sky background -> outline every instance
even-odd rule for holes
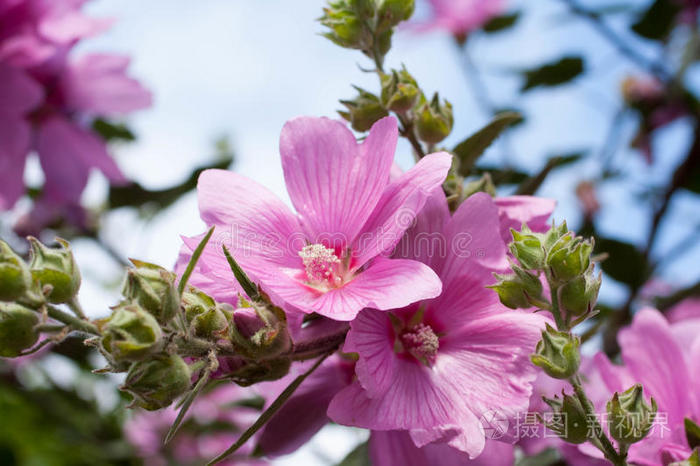
[[[127,120],[139,142],[112,150],[127,176],[150,188],[165,187],[181,181],[195,168],[215,158],[214,141],[221,136],[229,136],[237,158],[234,169],[286,197],[278,150],[279,133],[285,121],[298,115],[335,116],[339,99],[353,97],[352,83],[377,91],[376,76],[362,72],[359,66],[372,66],[361,53],[340,48],[318,35],[322,27],[316,22],[324,2],[317,0],[147,0],[95,0],[87,5],[92,15],[117,18],[112,30],[81,45],[78,52],[105,51],[127,54],[133,58],[130,72],[154,92],[154,106]],[[542,167],[545,157],[585,149],[591,149],[597,157],[551,176],[537,195],[558,199],[555,218],[577,226],[581,219],[573,190],[579,181],[595,176],[600,169],[598,155],[613,117],[620,107],[619,84],[626,75],[638,72],[583,22],[568,18],[560,0],[543,0],[526,2],[511,1],[510,10],[527,10],[514,29],[494,35],[472,37],[468,48],[497,107],[518,107],[528,118],[509,138],[511,163],[532,173]],[[455,127],[445,146],[450,147],[488,122],[488,116],[478,105],[465,78],[463,57],[448,35],[440,32],[419,35],[409,29],[398,32],[386,64],[392,68],[404,63],[427,93],[437,90],[455,106]],[[636,152],[622,151],[616,156],[633,181],[608,184],[598,193],[605,208],[599,218],[604,234],[641,245],[646,237],[649,204],[635,196],[645,184],[664,182],[687,149],[689,129],[683,121],[670,126],[656,141],[660,157],[651,167]],[[172,266],[181,243],[179,235],[196,235],[205,229],[199,217],[194,192],[147,223],[131,210],[111,212],[104,226],[105,240],[123,255]],[[87,241],[78,241],[75,249],[87,280],[82,295],[92,315],[105,315],[107,306],[116,302],[120,270],[103,252]],[[536,90],[518,98],[521,81],[517,71],[560,58],[563,54],[583,54],[588,58],[586,75],[574,84],[551,89]],[[324,455],[337,460],[359,440],[344,430],[329,428],[302,452],[278,464],[325,464]],[[659,256],[699,223],[697,207],[690,195],[679,195],[661,232],[663,239],[657,252]],[[689,250],[675,266],[663,270],[668,281],[682,285],[697,281],[699,252]],[[607,279],[602,293],[609,303],[624,300],[623,289]],[[106,184],[96,175],[85,195],[89,203],[101,199]],[[396,159],[405,168],[411,165],[410,147],[402,141]],[[498,144],[488,151],[485,161],[500,162],[504,144]],[[623,148],[634,130],[633,123],[624,127]],[[637,43],[650,57],[659,52],[646,44]],[[428,12],[420,0],[416,17],[424,17]],[[105,293],[103,285],[112,285],[113,292]],[[605,0],[586,4],[606,4]]]

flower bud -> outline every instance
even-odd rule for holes
[[[449,102],[445,100],[441,103],[437,92],[431,101],[427,102],[423,96],[421,100],[423,101],[417,109],[417,116],[416,127],[419,139],[430,144],[435,144],[445,139],[451,133],[454,122],[452,106]]]
[[[552,247],[548,252],[546,260],[548,266],[554,278],[561,283],[566,282],[584,273],[589,267],[591,254],[593,250],[593,245],[592,241],[586,241],[579,237],[575,237],[571,234],[561,237]]]
[[[193,333],[200,338],[211,339],[216,339],[226,334],[233,310],[228,304],[220,304],[200,290],[190,286],[189,290],[183,293],[182,300],[186,318],[189,323]]]
[[[183,359],[175,354],[156,357],[156,358],[134,363],[128,372],[125,384],[120,388],[133,396],[132,406],[137,406],[149,410],[158,410],[166,407],[190,388],[191,380],[191,371]]]
[[[70,301],[78,292],[81,282],[80,272],[72,254],[69,243],[57,237],[56,241],[62,246],[58,248],[49,248],[39,242],[36,238],[30,237],[31,253],[30,270],[33,278],[39,283],[49,302],[54,303],[64,303]]]
[[[523,226],[521,233],[511,228],[513,240],[509,245],[509,250],[525,269],[532,270],[539,270],[543,268],[545,259],[546,252],[541,242],[540,235],[532,233],[527,226]]]
[[[574,375],[578,370],[580,363],[580,356],[579,349],[581,340],[577,337],[568,333],[557,331],[548,324],[546,324],[546,330],[542,332],[542,338],[538,343],[536,347],[536,353],[530,356],[532,363],[541,368],[551,377],[557,379],[566,379]]]
[[[288,358],[272,358],[245,364],[232,373],[226,376],[231,379],[237,384],[243,386],[249,386],[261,382],[278,380],[288,374],[291,366],[291,360]]]
[[[136,267],[128,269],[125,283],[122,292],[123,296],[132,301],[153,315],[162,324],[169,322],[177,314],[180,303],[180,297],[175,283],[176,275],[157,265],[139,261],[131,260]]]
[[[136,305],[123,304],[116,307],[104,326],[102,334],[101,344],[105,352],[111,356],[115,361],[137,361],[157,352],[162,348],[162,332],[159,324],[151,314]]]
[[[569,314],[575,316],[580,316],[592,312],[597,300],[598,294],[602,280],[601,275],[595,276],[590,268],[589,271],[583,275],[579,275],[563,285],[559,290],[559,295],[560,307]]]
[[[393,28],[401,22],[409,19],[412,15],[415,9],[415,0],[378,0],[377,15],[377,30],[382,31]]]
[[[651,406],[645,402],[643,395],[643,387],[639,384],[637,384],[621,394],[615,392],[612,399],[607,403],[607,409],[610,433],[612,437],[622,443],[629,444],[635,443],[641,441],[648,433],[652,426],[657,410],[657,405],[653,397],[651,400]]]
[[[327,38],[341,47],[364,50],[371,46],[372,42],[372,31],[367,28],[368,19],[373,18],[375,10],[374,0],[337,0],[329,2],[328,7],[324,8],[324,14],[319,20],[322,25],[327,27],[330,30],[322,34]]]
[[[27,265],[22,258],[15,253],[6,242],[0,240],[0,301],[14,301],[23,296],[32,284],[32,275]]]
[[[559,239],[568,234],[569,232],[567,225],[565,221],[564,221],[558,226],[553,223],[551,228],[547,232],[543,234],[542,244],[545,250],[549,251]]]
[[[588,438],[589,429],[585,411],[577,398],[566,394],[562,391],[563,398],[560,400],[557,396],[553,399],[544,398],[544,400],[552,409],[553,413],[552,420],[544,422],[545,426],[567,442],[574,444],[580,444],[586,442]]]
[[[343,100],[339,101],[347,108],[347,111],[340,111],[338,112],[343,118],[351,123],[353,129],[359,132],[363,132],[369,130],[373,124],[382,118],[388,115],[388,113],[381,103],[378,97],[371,93],[356,86],[355,87],[359,94],[354,100]]]
[[[382,74],[381,79],[382,88],[381,97],[381,102],[386,109],[402,114],[412,109],[418,100],[420,93],[417,83],[404,67],[399,71],[394,70],[389,74]]]
[[[230,328],[230,337],[235,347],[245,356],[254,359],[269,358],[280,354],[290,348],[291,342],[287,327],[286,316],[282,310],[272,304],[253,303],[252,307],[244,307],[236,309],[233,314],[233,322]]]
[[[493,274],[500,281],[494,285],[488,286],[496,291],[502,304],[512,309],[527,308],[538,305],[543,301],[541,296],[543,288],[540,279],[534,275],[513,264],[511,269],[516,273],[508,275]]]
[[[32,347],[38,340],[39,334],[34,328],[39,322],[38,314],[30,309],[15,303],[0,302],[0,357],[17,357],[25,350]]]
[[[478,192],[483,192],[488,194],[494,198],[496,194],[496,187],[489,173],[484,173],[479,179],[472,181],[468,183],[464,186],[462,195],[465,200],[472,195]]]

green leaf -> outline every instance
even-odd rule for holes
[[[568,82],[574,79],[584,72],[584,62],[582,58],[578,56],[566,56],[554,62],[546,64],[534,69],[524,71],[525,82],[520,90],[523,92],[539,86],[547,87],[560,85]]]
[[[337,466],[372,466],[369,458],[369,453],[368,442],[363,442],[353,449]]]
[[[209,381],[210,373],[209,367],[203,373],[193,389],[187,394],[183,400],[182,405],[175,420],[166,435],[164,442],[166,444],[170,442],[177,432],[184,419],[186,414],[194,401],[199,394],[204,388]],[[213,228],[209,231],[213,231]]]
[[[123,124],[110,122],[100,118],[98,118],[93,121],[92,128],[95,132],[99,134],[104,141],[111,142],[117,140],[126,141],[130,142],[135,140],[136,138],[129,128]]]
[[[260,294],[258,288],[250,279],[240,266],[231,255],[225,245],[223,245],[223,251],[235,278],[249,298],[253,300],[258,299]]]
[[[608,258],[601,262],[601,268],[606,274],[615,280],[634,288],[641,286],[647,280],[649,266],[647,261],[642,252],[633,245],[622,241],[606,238],[596,238],[595,253],[608,253]]]
[[[504,30],[512,27],[518,20],[520,16],[520,12],[513,12],[515,13],[502,15],[493,18],[484,25],[482,29],[488,33],[500,32]]]
[[[688,418],[685,418],[684,423],[687,441],[691,449],[696,449],[694,448],[700,447],[700,426]]]
[[[273,415],[277,412],[292,395],[305,379],[318,368],[318,366],[332,353],[328,353],[317,360],[311,368],[302,374],[295,378],[261,415],[252,426],[247,429],[238,439],[235,443],[224,452],[209,462],[206,466],[213,466],[238,450],[243,445],[268,422]]]
[[[472,168],[478,159],[484,152],[502,133],[506,128],[522,119],[521,114],[514,112],[506,112],[496,115],[490,123],[457,145],[453,150],[459,161],[459,174],[463,176],[469,175]]]
[[[213,233],[215,228],[216,227],[212,226],[207,233],[203,239],[202,239],[193,253],[189,262],[182,276],[178,285],[178,291],[181,296],[184,291],[185,287],[202,253]]]
[[[490,174],[493,182],[496,186],[518,184],[528,179],[529,175],[525,172],[513,169],[504,169],[494,166],[480,165],[482,166],[474,167],[471,171],[471,175],[481,176],[487,173]]]
[[[662,40],[668,36],[675,23],[675,19],[682,9],[679,3],[673,0],[655,0],[631,28],[635,33],[642,37],[653,40]]]

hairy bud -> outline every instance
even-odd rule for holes
[[[531,356],[531,361],[537,366],[543,369],[550,377],[558,379],[566,379],[572,376],[577,372],[580,365],[580,356],[579,349],[581,340],[577,337],[568,333],[557,331],[547,323],[546,330],[542,332],[542,338],[538,343],[536,347],[536,353]]]
[[[388,74],[382,74],[381,79],[382,88],[381,97],[381,102],[386,109],[402,114],[412,109],[418,100],[420,94],[420,90],[417,83],[404,67],[399,71],[393,70]]]
[[[123,296],[137,304],[150,313],[161,323],[165,324],[173,318],[179,309],[180,298],[175,283],[176,275],[157,265],[139,261],[131,260],[136,267],[128,269],[126,280],[122,292]]]
[[[630,444],[638,442],[645,438],[652,426],[657,410],[657,405],[653,397],[650,405],[646,403],[643,396],[643,388],[639,383],[632,387],[621,394],[616,392],[613,397],[607,404],[608,419],[610,424],[610,435],[621,443]]]
[[[589,429],[585,411],[577,398],[566,394],[562,391],[562,399],[559,399],[556,395],[554,399],[543,398],[544,400],[552,409],[553,415],[552,422],[545,421],[544,423],[547,428],[554,432],[561,438],[569,443],[576,444],[580,444],[586,442],[588,438]]]
[[[137,361],[157,352],[162,348],[162,332],[159,324],[152,315],[137,305],[122,304],[116,307],[104,326],[102,334],[101,345],[105,352],[118,362],[125,361]]]
[[[39,334],[34,328],[39,322],[38,314],[35,312],[21,305],[13,303],[0,302],[0,357],[17,357],[25,350],[32,347],[38,340]]]
[[[416,120],[416,127],[419,139],[430,144],[436,144],[443,140],[451,133],[454,122],[452,106],[448,101],[444,100],[441,103],[437,92],[429,103],[423,96],[422,101],[417,110]]]
[[[30,270],[33,278],[39,283],[49,302],[54,303],[64,303],[70,301],[78,292],[81,282],[80,272],[71,251],[69,243],[57,237],[56,241],[60,244],[60,248],[49,248],[39,242],[36,238],[30,237],[31,253]]]
[[[347,108],[347,111],[339,111],[338,113],[345,119],[350,122],[354,130],[361,132],[369,130],[373,124],[382,118],[388,115],[388,113],[381,103],[378,97],[371,93],[356,86],[355,87],[359,94],[354,100],[343,100],[339,101]]]
[[[575,316],[581,316],[592,312],[597,300],[599,290],[601,285],[602,279],[600,274],[596,276],[591,268],[588,272],[583,275],[579,275],[563,285],[559,291],[559,295],[560,307],[569,314]]]
[[[258,359],[274,357],[289,349],[291,345],[291,341],[287,327],[286,316],[281,309],[269,303],[253,303],[251,307],[242,307],[235,310],[233,314],[233,323],[230,327],[230,338],[236,348],[244,355],[252,359]]]
[[[183,293],[182,300],[186,318],[189,323],[193,333],[200,338],[211,339],[219,338],[226,335],[228,327],[233,311],[231,305],[217,303],[214,299],[194,287],[190,287],[189,290]]]
[[[512,309],[527,308],[537,305],[543,301],[541,296],[543,288],[540,279],[536,276],[524,270],[516,265],[512,265],[512,269],[515,273],[511,275],[506,275],[494,274],[499,282],[488,287],[494,289],[497,293],[502,304]]]
[[[541,270],[544,265],[546,252],[541,241],[541,236],[532,232],[527,226],[523,226],[522,231],[519,232],[511,228],[513,240],[509,246],[510,251],[525,269],[532,270]]]
[[[6,242],[0,240],[0,301],[14,301],[23,296],[32,285],[32,276],[29,268],[22,258],[15,253]]]
[[[167,407],[176,399],[182,395],[191,387],[191,372],[184,360],[179,355],[163,355],[156,358],[134,363],[128,372],[125,384],[120,388],[134,397],[132,405],[149,410],[157,410]]]

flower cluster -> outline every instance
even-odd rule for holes
[[[87,17],[80,11],[84,1],[17,0],[1,0],[0,8],[0,209],[9,210],[26,192],[23,177],[26,159],[33,150],[38,153],[45,179],[40,195],[30,215],[18,229],[25,231],[35,231],[63,217],[78,225],[83,223],[79,200],[92,169],[100,170],[113,184],[127,181],[108,153],[104,142],[91,126],[97,119],[119,116],[150,106],[151,96],[137,81],[127,76],[128,57],[111,54],[86,54],[76,58],[71,51],[82,39],[101,33],[112,21]]]

